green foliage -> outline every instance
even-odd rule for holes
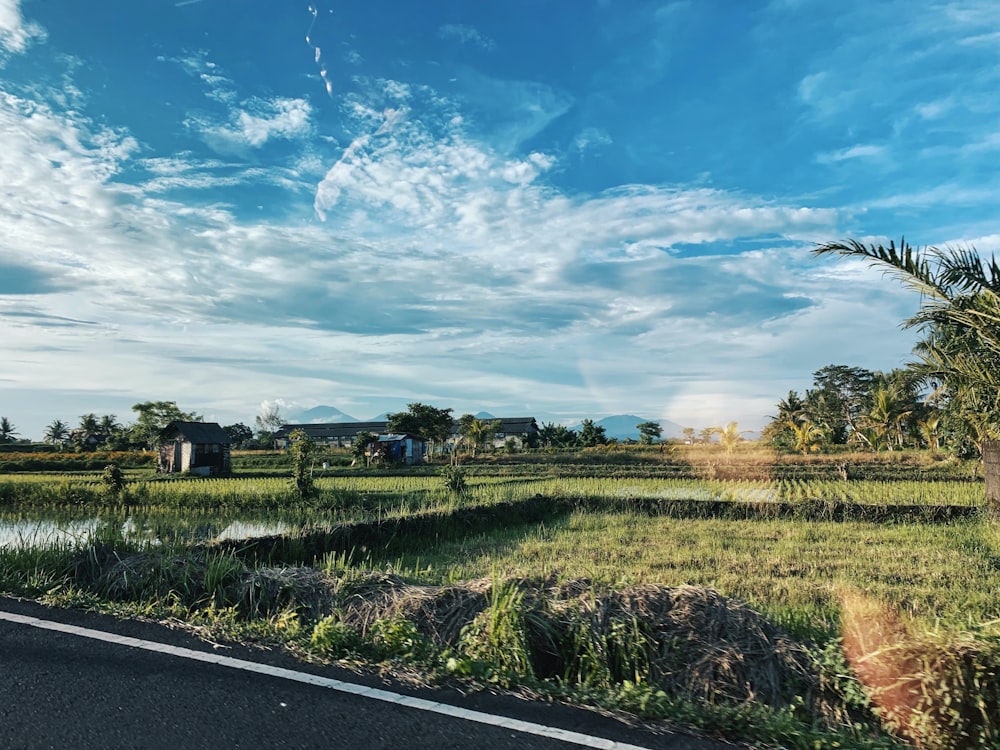
[[[101,476],[101,481],[109,495],[115,499],[119,499],[127,486],[127,481],[124,474],[119,466],[115,463],[111,463],[106,466]]]
[[[145,448],[152,448],[156,443],[162,430],[174,421],[201,421],[202,417],[194,412],[183,412],[174,401],[148,401],[133,405],[132,409],[137,415],[136,421],[131,428],[132,438],[135,443]]]
[[[367,452],[370,446],[377,442],[377,435],[366,431],[362,431],[357,434],[352,444],[352,456],[357,461],[365,461]]]
[[[470,414],[464,414],[458,421],[458,430],[463,442],[471,448],[471,453],[474,458],[477,451],[493,442],[502,425],[501,420],[481,420]]]
[[[237,449],[250,445],[253,440],[254,436],[252,429],[243,423],[237,423],[229,425],[223,426],[223,429],[227,434],[232,442],[232,448]]]
[[[548,448],[565,448],[577,446],[579,442],[577,433],[561,424],[549,423],[542,423],[538,431],[538,441],[541,446]]]
[[[461,494],[467,490],[467,481],[465,471],[458,465],[451,464],[440,468],[438,472],[442,478],[445,488],[454,493]]]
[[[315,624],[310,639],[310,646],[313,651],[322,656],[334,659],[341,659],[349,657],[362,655],[366,650],[364,641],[355,630],[343,622],[338,615],[331,615],[322,619]]]
[[[661,437],[662,433],[662,428],[659,422],[648,421],[637,424],[636,427],[640,433],[639,443],[646,445],[651,444]]]
[[[488,664],[498,679],[505,676],[516,675],[530,678],[535,674],[528,629],[531,615],[524,599],[524,591],[514,581],[500,581],[494,576],[489,606],[463,629],[458,646],[459,653],[472,662]]]
[[[387,421],[387,429],[389,433],[411,434],[423,437],[438,446],[444,445],[454,428],[454,420],[452,416],[452,409],[442,409],[416,402],[408,404],[408,411],[390,414]]]
[[[318,451],[316,444],[303,430],[295,430],[289,436],[289,450],[292,460],[292,481],[293,487],[299,498],[303,500],[313,499],[318,491],[312,475],[314,458]]]
[[[0,443],[14,443],[18,435],[17,428],[9,421],[7,417],[0,417]]]
[[[581,424],[581,428],[578,437],[579,444],[585,447],[593,447],[599,445],[603,445],[608,443],[605,428],[601,426],[597,426],[591,419],[584,419]]]

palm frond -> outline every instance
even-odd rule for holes
[[[872,267],[884,267],[884,271],[900,279],[926,296],[949,299],[948,289],[950,285],[944,282],[938,275],[938,263],[931,264],[931,258],[938,259],[939,252],[934,247],[922,252],[911,247],[902,238],[898,249],[892,240],[887,248],[880,244],[865,245],[855,240],[822,244],[812,249],[815,255],[827,255],[831,254],[866,259]]]

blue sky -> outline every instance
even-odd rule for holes
[[[97,411],[129,420],[136,401],[170,400],[222,423],[251,422],[266,402],[293,411],[327,403],[363,419],[417,400],[443,407],[565,422],[628,413],[700,427],[733,421],[760,428],[786,391],[808,387],[814,371],[830,363],[889,370],[906,362],[916,334],[898,327],[919,301],[872,269],[809,255],[814,243],[849,237],[881,241],[901,236],[919,245],[970,244],[989,254],[1000,244],[1000,5],[982,2],[532,0],[316,2],[237,0],[0,0],[0,409],[26,437],[39,438],[48,422]]]

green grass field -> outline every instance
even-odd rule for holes
[[[136,470],[124,495],[110,496],[95,473],[0,474],[0,528],[5,520],[60,518],[67,524],[101,511],[91,537],[40,549],[21,543],[0,549],[0,591],[122,611],[168,614],[222,629],[232,637],[267,637],[330,655],[367,652],[369,659],[386,657],[371,641],[422,642],[411,621],[387,621],[359,635],[276,590],[274,607],[239,616],[247,584],[272,570],[302,570],[342,581],[389,575],[401,585],[433,590],[475,580],[545,582],[546,591],[585,584],[595,592],[641,590],[645,587],[699,587],[745,603],[820,655],[839,649],[844,602],[859,593],[902,618],[911,634],[933,634],[943,644],[970,643],[990,655],[1000,631],[1000,524],[977,512],[985,501],[983,484],[964,469],[928,478],[925,463],[894,458],[892,479],[842,479],[785,471],[782,478],[761,479],[760,462],[751,462],[753,478],[678,478],[651,461],[600,464],[587,455],[576,472],[573,461],[482,462],[466,468],[466,492],[450,492],[433,470],[318,473],[318,495],[300,502],[287,477],[254,475],[214,479],[159,479]],[[755,715],[758,729],[749,728],[738,707],[726,709],[614,680],[593,694],[562,679],[546,688],[570,697],[703,726],[727,736],[753,736],[790,747],[890,747],[894,742],[867,726],[827,726],[802,707]],[[185,529],[209,536],[238,518],[261,534],[269,518],[286,524],[283,540],[187,547]],[[503,605],[515,632],[529,633],[535,605],[511,587]],[[500,652],[481,643],[429,651],[463,665]],[[114,582],[114,566],[132,558],[154,567],[139,576],[133,569],[126,588]],[[495,673],[471,666],[461,673],[474,680]],[[122,531],[129,523],[146,531],[131,540]],[[844,680],[842,660],[826,666]],[[545,618],[555,617],[560,606],[544,605]],[[185,565],[148,562],[185,558]],[[644,635],[629,648],[640,654]],[[642,675],[642,658],[629,667]],[[834,520],[831,508],[849,508]],[[427,662],[429,673],[444,667]]]

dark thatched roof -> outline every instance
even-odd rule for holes
[[[218,423],[173,421],[160,432],[160,441],[180,440],[195,444],[212,444],[229,445],[233,442],[229,436]]]

